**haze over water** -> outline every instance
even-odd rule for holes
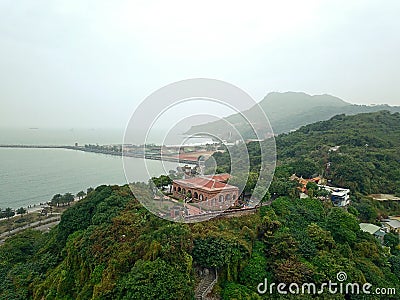
[[[17,208],[49,201],[54,194],[70,192],[75,194],[81,190],[85,191],[89,187],[95,187],[102,184],[127,184],[121,157],[62,149],[36,149],[0,148],[0,209],[8,207]],[[0,144],[60,145],[72,145],[76,142],[82,145],[90,143],[95,144],[113,144],[122,143],[123,130],[85,130],[37,129],[0,129]],[[152,174],[157,173],[161,174],[165,172],[160,162],[147,160],[147,164]],[[147,170],[138,168],[135,172],[136,181],[147,181],[149,177]],[[164,163],[164,168],[168,170],[177,168],[175,163]],[[134,160],[140,160],[137,158],[128,158]]]

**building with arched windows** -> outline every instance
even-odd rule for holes
[[[195,177],[179,180],[174,180],[172,190],[174,198],[183,199],[188,202],[197,203],[201,203],[201,207],[207,207],[211,209],[225,209],[236,204],[238,199],[239,193],[238,187],[226,183],[230,176],[229,174],[216,174],[218,175],[210,176]]]

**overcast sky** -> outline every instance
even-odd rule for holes
[[[155,1],[47,0],[0,0],[0,127],[105,127],[124,128],[136,106],[153,91],[174,81],[197,77],[214,78],[230,82],[247,91],[253,98],[260,100],[270,91],[300,91],[312,94],[328,93],[353,103],[387,103],[400,106],[400,1],[275,1]]]

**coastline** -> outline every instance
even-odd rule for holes
[[[127,183],[122,164],[117,157],[122,154],[110,151],[100,151],[89,149],[85,149],[85,147],[66,146],[6,145],[0,145],[0,149],[10,149],[6,153],[17,153],[15,157],[6,155],[5,163],[2,166],[4,170],[10,170],[4,176],[3,181],[0,175],[0,179],[2,186],[2,194],[3,203],[0,203],[0,208],[4,210],[9,207],[15,211],[23,206],[29,213],[42,210],[54,194],[68,192],[77,193],[82,189],[85,191],[88,187],[106,184],[115,184],[122,185]],[[64,164],[64,154],[55,154],[40,151],[36,152],[34,156],[30,156],[31,150],[39,149],[48,150],[55,149],[53,153],[66,151],[66,152],[104,154],[104,155],[94,155],[89,157],[70,155],[66,154],[67,159]],[[149,178],[146,169],[139,173],[135,181],[141,181],[146,182]],[[146,156],[146,160],[152,161],[150,166],[158,164],[161,159],[161,156]],[[194,164],[194,160],[182,161],[175,157],[170,160],[174,161],[178,161],[183,164],[190,162],[190,165]],[[143,155],[129,155],[134,159],[143,159]],[[23,168],[15,169],[15,161],[17,161]],[[25,149],[20,155],[16,148]],[[104,160],[100,157],[108,157],[117,158]],[[23,185],[17,182],[28,182],[28,185]],[[166,159],[163,155],[162,160]]]
[[[27,229],[31,229],[38,230],[44,232],[48,231],[59,223],[63,212],[73,205],[86,197],[86,196],[80,198],[75,196],[73,201],[68,205],[55,207],[53,212],[44,214],[41,213],[42,209],[49,206],[48,204],[40,204],[36,206],[28,208],[26,213],[22,214],[16,214],[9,218],[4,218],[0,219],[0,245],[4,243],[6,239],[14,235]]]
[[[159,160],[189,164],[198,164],[198,160],[188,159],[183,159],[175,156],[171,156],[158,154],[152,154],[134,153],[126,152],[124,153],[117,151],[103,149],[99,149],[91,148],[80,146],[56,145],[35,145],[13,144],[0,144],[0,148],[11,148],[34,149],[61,149],[79,151],[84,152],[93,153],[123,157],[128,157],[144,159],[155,160]]]
[[[8,218],[6,217],[4,218],[0,218],[0,221],[2,221],[19,217],[37,212],[41,212],[44,208],[51,206],[49,204],[50,201],[49,201],[45,203],[34,204],[23,207],[26,211],[24,214],[17,214],[16,211],[19,208],[11,210],[16,214]],[[71,202],[70,205],[61,206],[55,207],[61,210],[65,210],[72,205],[81,200],[85,198],[86,196],[81,198],[77,197],[74,197],[74,201]],[[52,214],[56,214],[58,213],[54,213]]]

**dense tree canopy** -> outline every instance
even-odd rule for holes
[[[324,121],[304,126],[297,131],[275,137],[278,157],[278,166],[271,189],[275,189],[278,194],[282,194],[283,186],[278,186],[292,174],[306,178],[318,175],[322,175],[334,185],[349,188],[353,191],[365,194],[380,193],[400,194],[400,152],[396,149],[400,149],[400,113],[391,113],[384,111],[375,113],[361,114],[353,116],[337,116],[328,121]],[[259,142],[250,142],[246,147],[250,160],[250,169],[257,173],[261,164],[256,158],[260,156]],[[237,146],[233,146],[228,151],[215,153],[213,157],[219,169],[224,170],[230,170],[230,164],[229,151],[235,153]],[[239,160],[234,164],[241,164]],[[283,167],[284,172],[278,168]]]

